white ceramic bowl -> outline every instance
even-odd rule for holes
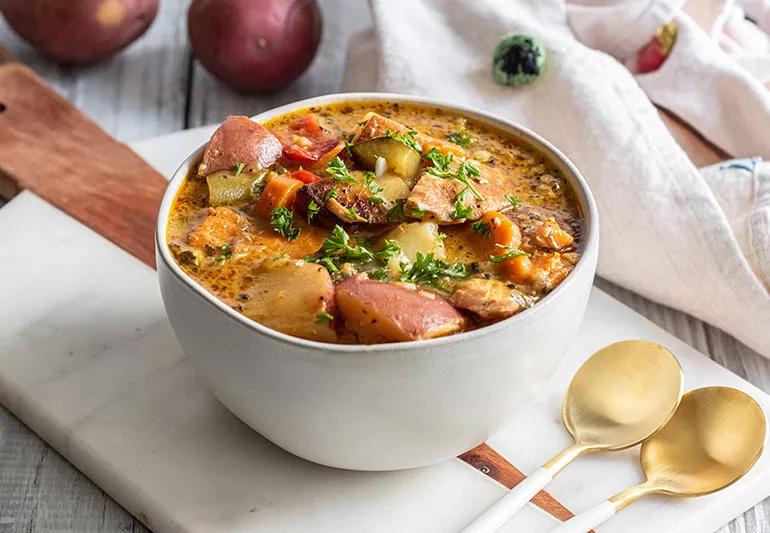
[[[335,467],[360,470],[393,470],[431,464],[451,458],[483,442],[527,406],[550,378],[575,335],[588,301],[597,259],[598,245],[597,211],[593,197],[580,173],[564,155],[541,137],[517,125],[476,110],[417,97],[377,93],[357,93],[322,96],[283,106],[254,117],[261,122],[286,112],[342,100],[380,100],[423,103],[451,110],[501,128],[550,156],[575,191],[585,222],[582,256],[572,273],[553,291],[529,310],[484,328],[433,340],[375,345],[337,345],[299,339],[264,327],[231,309],[209,293],[177,265],[166,243],[167,220],[173,201],[189,170],[200,161],[203,147],[191,154],[175,173],[162,200],[157,227],[157,263],[163,300],[175,334],[206,386],[237,416],[275,444],[307,460]]]

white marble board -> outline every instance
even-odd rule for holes
[[[201,387],[184,358],[165,319],[154,271],[27,191],[0,210],[0,240],[4,249],[0,290],[0,401],[138,518],[155,531],[455,531],[504,492],[501,486],[457,459],[419,470],[385,473],[346,472],[314,465],[285,453],[242,424]],[[560,398],[574,370],[588,354],[607,343],[626,338],[647,338],[668,345],[682,361],[687,389],[709,384],[731,385],[749,392],[770,412],[770,397],[595,288],[578,337],[559,371],[537,403],[521,414],[516,424],[492,438],[490,443],[520,469],[530,471],[570,441],[560,422]],[[710,532],[770,495],[770,460],[766,451],[748,477],[718,494],[694,500],[650,498],[627,509],[600,528],[599,532]],[[637,448],[619,453],[585,458],[570,466],[548,487],[551,493],[576,512],[641,479]],[[134,144],[136,151],[167,176],[187,153],[206,140],[212,128],[200,128]],[[531,505],[507,525],[504,531],[535,532],[548,530],[556,520]]]

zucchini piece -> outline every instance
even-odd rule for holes
[[[255,181],[264,177],[267,171],[256,173],[258,174],[242,173],[236,175],[231,171],[226,170],[213,173],[206,177],[209,190],[209,202],[211,206],[233,205],[245,202],[251,199],[253,195],[252,187]]]
[[[388,169],[402,177],[412,186],[421,166],[421,154],[412,148],[397,140],[387,137],[378,137],[354,144],[351,149],[354,159],[367,170],[374,170],[377,158],[382,157],[387,161]]]

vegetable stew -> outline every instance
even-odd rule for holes
[[[259,124],[245,117],[231,116],[213,133],[200,163],[185,180],[173,205],[168,226],[168,245],[180,266],[210,292],[240,313],[268,327],[300,338],[337,343],[376,343],[427,339],[479,328],[526,310],[562,282],[580,258],[582,218],[574,195],[557,168],[540,153],[505,132],[447,110],[424,105],[369,101],[332,104],[289,113]]]

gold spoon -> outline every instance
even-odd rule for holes
[[[636,445],[660,429],[675,412],[682,394],[682,373],[678,362],[671,352],[661,345],[643,340],[632,340],[614,343],[596,352],[580,367],[569,386],[563,404],[563,418],[566,427],[575,440],[575,444],[556,455],[524,480],[463,529],[463,533],[489,533],[497,530],[551,481],[554,476],[577,457],[588,452],[621,450]]]
[[[762,451],[766,433],[766,421],[762,409],[750,396],[736,389],[725,387],[705,387],[685,394],[679,407],[673,417],[660,431],[644,442],[641,448],[641,464],[647,479],[644,483],[625,489],[606,501],[560,525],[552,533],[584,533],[605,521],[621,509],[643,496],[654,493],[690,497],[705,495],[726,487],[741,478],[756,462]]]

